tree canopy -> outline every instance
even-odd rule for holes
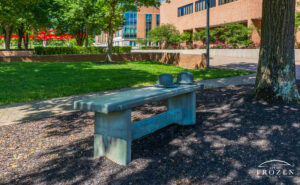
[[[101,18],[100,10],[98,6],[96,6],[97,0],[53,0],[52,4],[51,13],[50,11],[52,26],[56,29],[58,34],[69,34],[73,36],[77,41],[77,45],[82,46],[85,39],[86,43],[86,46],[88,46],[88,36],[92,33],[96,31],[99,26],[95,22]]]
[[[21,0],[0,0],[0,23],[1,31],[5,36],[5,41],[6,49],[10,49],[10,43],[11,35],[15,32],[19,34],[19,44],[22,40],[24,35],[25,34],[37,27],[45,26],[48,22],[48,10],[46,6],[47,4],[47,0],[25,0],[27,1]]]
[[[174,25],[170,24],[166,24],[155,28],[148,33],[148,38],[153,42],[159,42],[166,48],[171,44],[179,44],[181,41],[180,33]]]

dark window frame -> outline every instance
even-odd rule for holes
[[[232,2],[239,1],[237,0],[219,0],[219,5],[222,5],[227,4]]]
[[[178,17],[184,16],[187,15],[194,13],[194,3],[189,3],[191,4],[188,4],[184,6],[178,8]]]
[[[206,2],[206,0],[198,0],[200,1],[196,1],[195,4],[195,12],[197,12],[202,11],[207,9]],[[210,8],[216,7],[216,0],[210,0]]]

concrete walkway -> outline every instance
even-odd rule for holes
[[[255,71],[257,70],[258,60],[258,59],[247,58],[229,57],[214,56],[212,57],[211,58],[210,63],[212,67],[230,69],[235,69],[248,70]],[[296,61],[296,78],[299,79],[300,79],[300,61]]]
[[[50,116],[63,114],[67,113],[74,112],[72,105],[74,101],[79,100],[90,98],[105,94],[112,94],[129,89],[120,89],[122,90],[117,90],[94,93],[87,94],[67,97],[61,98],[57,98],[49,100],[10,105],[6,106],[0,106],[0,126],[15,124],[19,123],[23,123],[30,120],[35,120]],[[228,57],[212,57],[211,62],[211,67],[224,68],[252,70],[256,70],[257,66],[257,59],[238,58]],[[205,84],[205,88],[214,88],[235,85],[254,84],[256,74],[252,74],[250,75],[242,76],[218,79],[204,80],[197,83]],[[297,79],[300,79],[300,62],[297,62]]]

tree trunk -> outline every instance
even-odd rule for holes
[[[13,25],[5,25],[3,30],[4,34],[5,50],[10,50],[10,47],[11,37],[13,30]]]
[[[112,31],[108,33],[108,45],[106,53],[105,63],[113,62],[112,57],[113,40],[113,33],[114,35],[113,31]]]
[[[75,37],[77,45],[78,46],[83,46],[84,42],[84,38],[81,36],[77,36]]]
[[[21,24],[19,28],[18,29],[18,33],[19,37],[18,42],[18,49],[21,50],[22,48],[22,42],[24,35],[24,24]]]
[[[88,33],[89,35],[88,30],[88,26],[86,24],[86,33],[85,37],[86,35],[86,40],[85,44],[86,48],[89,46],[89,42],[88,37],[89,39]]]
[[[23,39],[25,50],[28,50],[29,40],[29,35],[27,34],[25,34],[25,37]]]
[[[113,39],[114,29],[113,19],[115,15],[115,10],[116,2],[114,1],[113,0],[111,4],[110,15],[109,25],[108,34],[108,46],[106,52],[105,64],[106,63],[108,63],[113,61],[112,58]]]
[[[297,88],[296,81],[295,64],[294,41],[295,10],[295,9],[295,0],[263,0],[262,34],[259,62],[255,87],[255,91],[257,98],[262,99],[268,102],[285,101],[285,102],[298,101],[300,98]]]

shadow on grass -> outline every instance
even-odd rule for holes
[[[70,112],[73,110],[72,104],[74,101],[93,97],[113,92],[108,90],[155,84],[159,75],[163,73],[168,72],[175,76],[180,72],[185,71],[189,71],[193,73],[196,80],[205,79],[226,77],[244,74],[248,74],[246,72],[211,69],[212,70],[190,70],[155,62],[143,61],[137,62],[126,62],[120,65],[118,64],[98,65],[90,62],[68,63],[13,63],[9,64],[5,63],[1,64],[0,75],[4,79],[0,80],[0,88],[5,89],[0,92],[0,103],[11,103],[17,101],[27,101],[31,103],[9,105],[0,107],[0,115],[4,110],[6,115],[10,112],[21,112],[22,114],[10,115],[6,116],[14,120],[0,120],[0,125],[4,125],[8,122],[24,122],[30,120],[35,120],[63,113]],[[75,97],[65,97],[70,95],[86,94],[90,92],[100,92]],[[47,101],[31,102],[33,100],[45,100]],[[51,99],[49,98],[64,97],[66,98],[61,98]]]
[[[268,105],[255,100],[252,86],[240,86],[238,87],[199,91],[197,97],[197,125],[185,127],[174,125],[170,126],[133,142],[132,149],[132,162],[127,166],[119,166],[104,158],[92,160],[93,137],[79,138],[69,145],[62,145],[40,154],[39,157],[55,154],[59,157],[45,163],[41,162],[38,172],[28,173],[19,178],[18,184],[38,183],[52,184],[56,183],[75,184],[85,183],[90,184],[109,184],[113,185],[124,184],[276,184],[280,183],[289,184],[299,184],[300,160],[300,135],[299,131],[300,125],[300,119],[299,115],[300,103],[288,104],[276,104]],[[298,172],[295,177],[267,177],[261,178],[256,175],[256,170],[259,164],[272,159],[284,160],[296,166]],[[86,116],[69,119],[70,132],[53,133],[53,136],[69,136],[82,130],[82,126],[72,127],[72,123],[81,125]],[[160,111],[162,103],[155,103],[148,107],[139,109],[140,114],[154,114]],[[64,129],[62,125],[57,126],[56,130]],[[65,120],[63,116],[58,119]],[[14,178],[10,183],[16,182]]]
[[[9,69],[5,69],[5,75],[7,79],[11,79],[11,83],[7,80],[0,86],[3,87],[4,91],[0,92],[0,99],[8,103],[12,101],[21,100],[25,101],[26,100],[30,101],[36,99],[44,100],[54,97],[65,97],[44,101],[31,102],[30,104],[17,104],[5,106],[1,106],[1,109],[9,109],[13,110],[16,108],[21,111],[25,112],[25,116],[19,115],[13,115],[17,117],[16,121],[23,122],[30,120],[34,120],[58,114],[63,111],[73,111],[73,102],[80,99],[90,98],[100,95],[111,93],[110,89],[120,89],[134,86],[145,83],[155,83],[157,76],[158,75],[138,67],[132,68],[125,63],[116,65],[112,64],[100,66],[90,63],[68,63],[64,64],[56,63],[33,63],[29,64],[21,63],[14,63],[6,66]],[[81,94],[88,93],[91,92],[100,92],[98,93],[93,93],[78,97],[66,97],[74,94]]]

